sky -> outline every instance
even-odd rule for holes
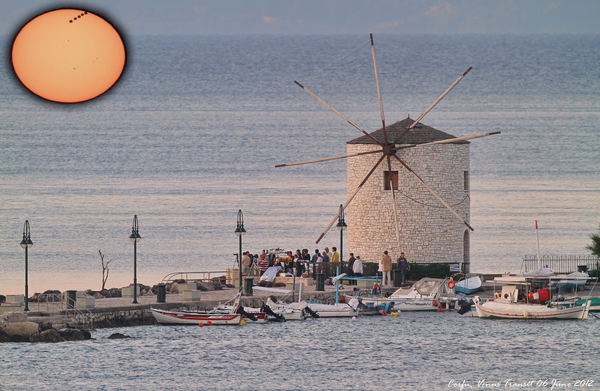
[[[47,10],[66,7],[75,8],[86,8],[111,20],[122,33],[134,35],[169,34],[225,34],[232,35],[255,34],[364,34],[369,33],[416,34],[600,34],[600,0],[506,0],[502,1],[452,0],[308,0],[297,1],[277,0],[178,0],[171,2],[160,0],[83,0],[71,2],[43,0],[0,0],[0,35],[9,35],[31,18]]]

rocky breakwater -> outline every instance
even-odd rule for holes
[[[0,342],[57,342],[78,340],[91,339],[91,335],[88,331],[75,329],[65,328],[55,329],[49,324],[41,324],[29,321],[26,314],[19,312],[10,312],[0,316]]]

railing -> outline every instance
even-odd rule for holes
[[[556,273],[570,273],[578,271],[580,266],[585,266],[588,271],[598,271],[600,264],[600,258],[593,255],[568,255],[564,256],[552,255],[545,255],[540,257],[540,262],[542,267],[547,267],[551,269]],[[539,269],[537,256],[533,255],[524,256],[521,268],[521,272],[535,270]]]
[[[225,280],[226,271],[186,271],[184,272],[176,272],[168,274],[162,279],[161,284],[165,284],[176,280],[195,281],[208,282],[212,281],[212,279],[217,277],[221,277]]]
[[[46,312],[50,313],[57,312],[64,313],[67,317],[75,320],[77,324],[81,324],[85,328],[88,323],[90,328],[93,329],[93,323],[95,316],[88,308],[81,308],[86,312],[83,312],[78,308],[76,300],[72,300],[68,295],[64,300],[62,297],[55,294],[39,294],[37,301],[38,312],[43,308],[43,304],[45,302]]]

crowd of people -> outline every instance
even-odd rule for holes
[[[252,270],[258,269],[261,277],[269,267],[280,266],[284,272],[294,274],[299,277],[305,274],[325,273],[327,275],[334,275],[336,271],[335,269],[340,261],[340,256],[336,247],[332,247],[331,252],[327,246],[322,252],[317,248],[311,257],[308,249],[296,250],[295,254],[291,251],[287,251],[284,255],[273,250],[262,250],[261,254],[252,254],[248,251],[243,254],[242,261],[242,272],[249,276]],[[379,268],[378,272],[381,279],[381,286],[392,286],[391,278],[392,264],[393,262],[386,249],[379,263]],[[348,277],[362,277],[364,272],[363,263],[359,255],[355,256],[351,253],[344,271]],[[405,284],[405,273],[409,270],[406,258],[403,251],[397,261],[398,270],[400,270],[401,276],[401,283]]]
[[[273,250],[262,250],[262,254],[252,254],[248,251],[244,252],[242,258],[242,272],[248,275],[253,270],[258,269],[261,277],[269,267],[276,266],[280,266],[284,272],[294,274],[299,277],[304,274],[317,273],[324,273],[328,275],[335,275],[335,268],[340,261],[340,256],[336,247],[332,247],[331,252],[327,246],[321,251],[317,248],[311,257],[308,249],[296,250],[295,254],[291,251],[287,251],[285,254],[277,253]],[[359,255],[355,257],[351,252],[345,272],[349,276],[361,277],[363,273],[363,265]]]

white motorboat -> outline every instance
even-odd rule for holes
[[[474,297],[475,310],[472,314],[477,317],[486,318],[515,319],[572,319],[587,320],[590,304],[589,300],[585,306],[578,307],[559,302],[552,302],[551,289],[548,288],[552,277],[506,276],[508,277],[496,277],[494,281],[503,284],[502,291],[495,299],[485,302],[478,296]]]
[[[456,306],[456,300],[454,290],[449,287],[450,279],[445,279],[423,278],[415,283],[411,288],[400,288],[386,298],[374,297],[363,298],[363,303],[369,305],[372,303],[376,304],[380,304],[393,301],[394,305],[391,309],[395,311],[438,311],[439,309],[446,310],[454,310]]]

